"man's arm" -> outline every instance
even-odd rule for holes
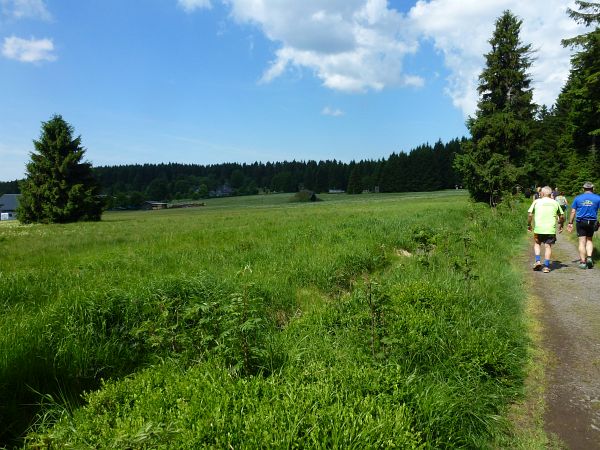
[[[527,230],[530,231],[532,230],[532,226],[533,214],[538,200],[537,199],[533,201],[528,210],[528,223]]]
[[[574,218],[575,220],[576,210],[575,208],[571,208],[570,216],[567,228],[567,230],[572,233]]]
[[[558,229],[559,233],[562,233],[563,229],[563,225],[565,220],[565,215],[563,214],[559,214],[558,221],[559,228]]]

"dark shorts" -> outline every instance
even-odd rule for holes
[[[534,239],[536,243],[541,244],[547,244],[552,245],[556,243],[556,235],[554,234],[534,234]]]
[[[576,222],[576,228],[578,237],[592,237],[594,233],[596,224],[596,220],[582,220]]]

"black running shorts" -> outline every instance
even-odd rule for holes
[[[556,243],[556,235],[554,234],[534,234],[534,239],[536,243],[541,244],[547,244],[552,245]]]
[[[595,229],[596,221],[594,220],[582,220],[576,222],[576,228],[578,237],[592,237],[594,233]]]

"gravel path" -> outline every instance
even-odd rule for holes
[[[568,449],[600,449],[600,260],[593,270],[578,269],[578,254],[576,244],[562,234],[553,250],[552,273],[532,272],[534,293],[542,300],[543,345],[551,358],[547,370],[545,426],[547,432],[558,436]],[[529,259],[533,260],[532,253]]]

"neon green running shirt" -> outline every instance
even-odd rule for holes
[[[539,234],[547,234],[552,235],[556,234],[556,224],[558,215],[563,214],[563,211],[559,204],[553,199],[546,197],[542,197],[533,202],[528,211],[529,213],[533,213],[534,221],[534,233]]]

